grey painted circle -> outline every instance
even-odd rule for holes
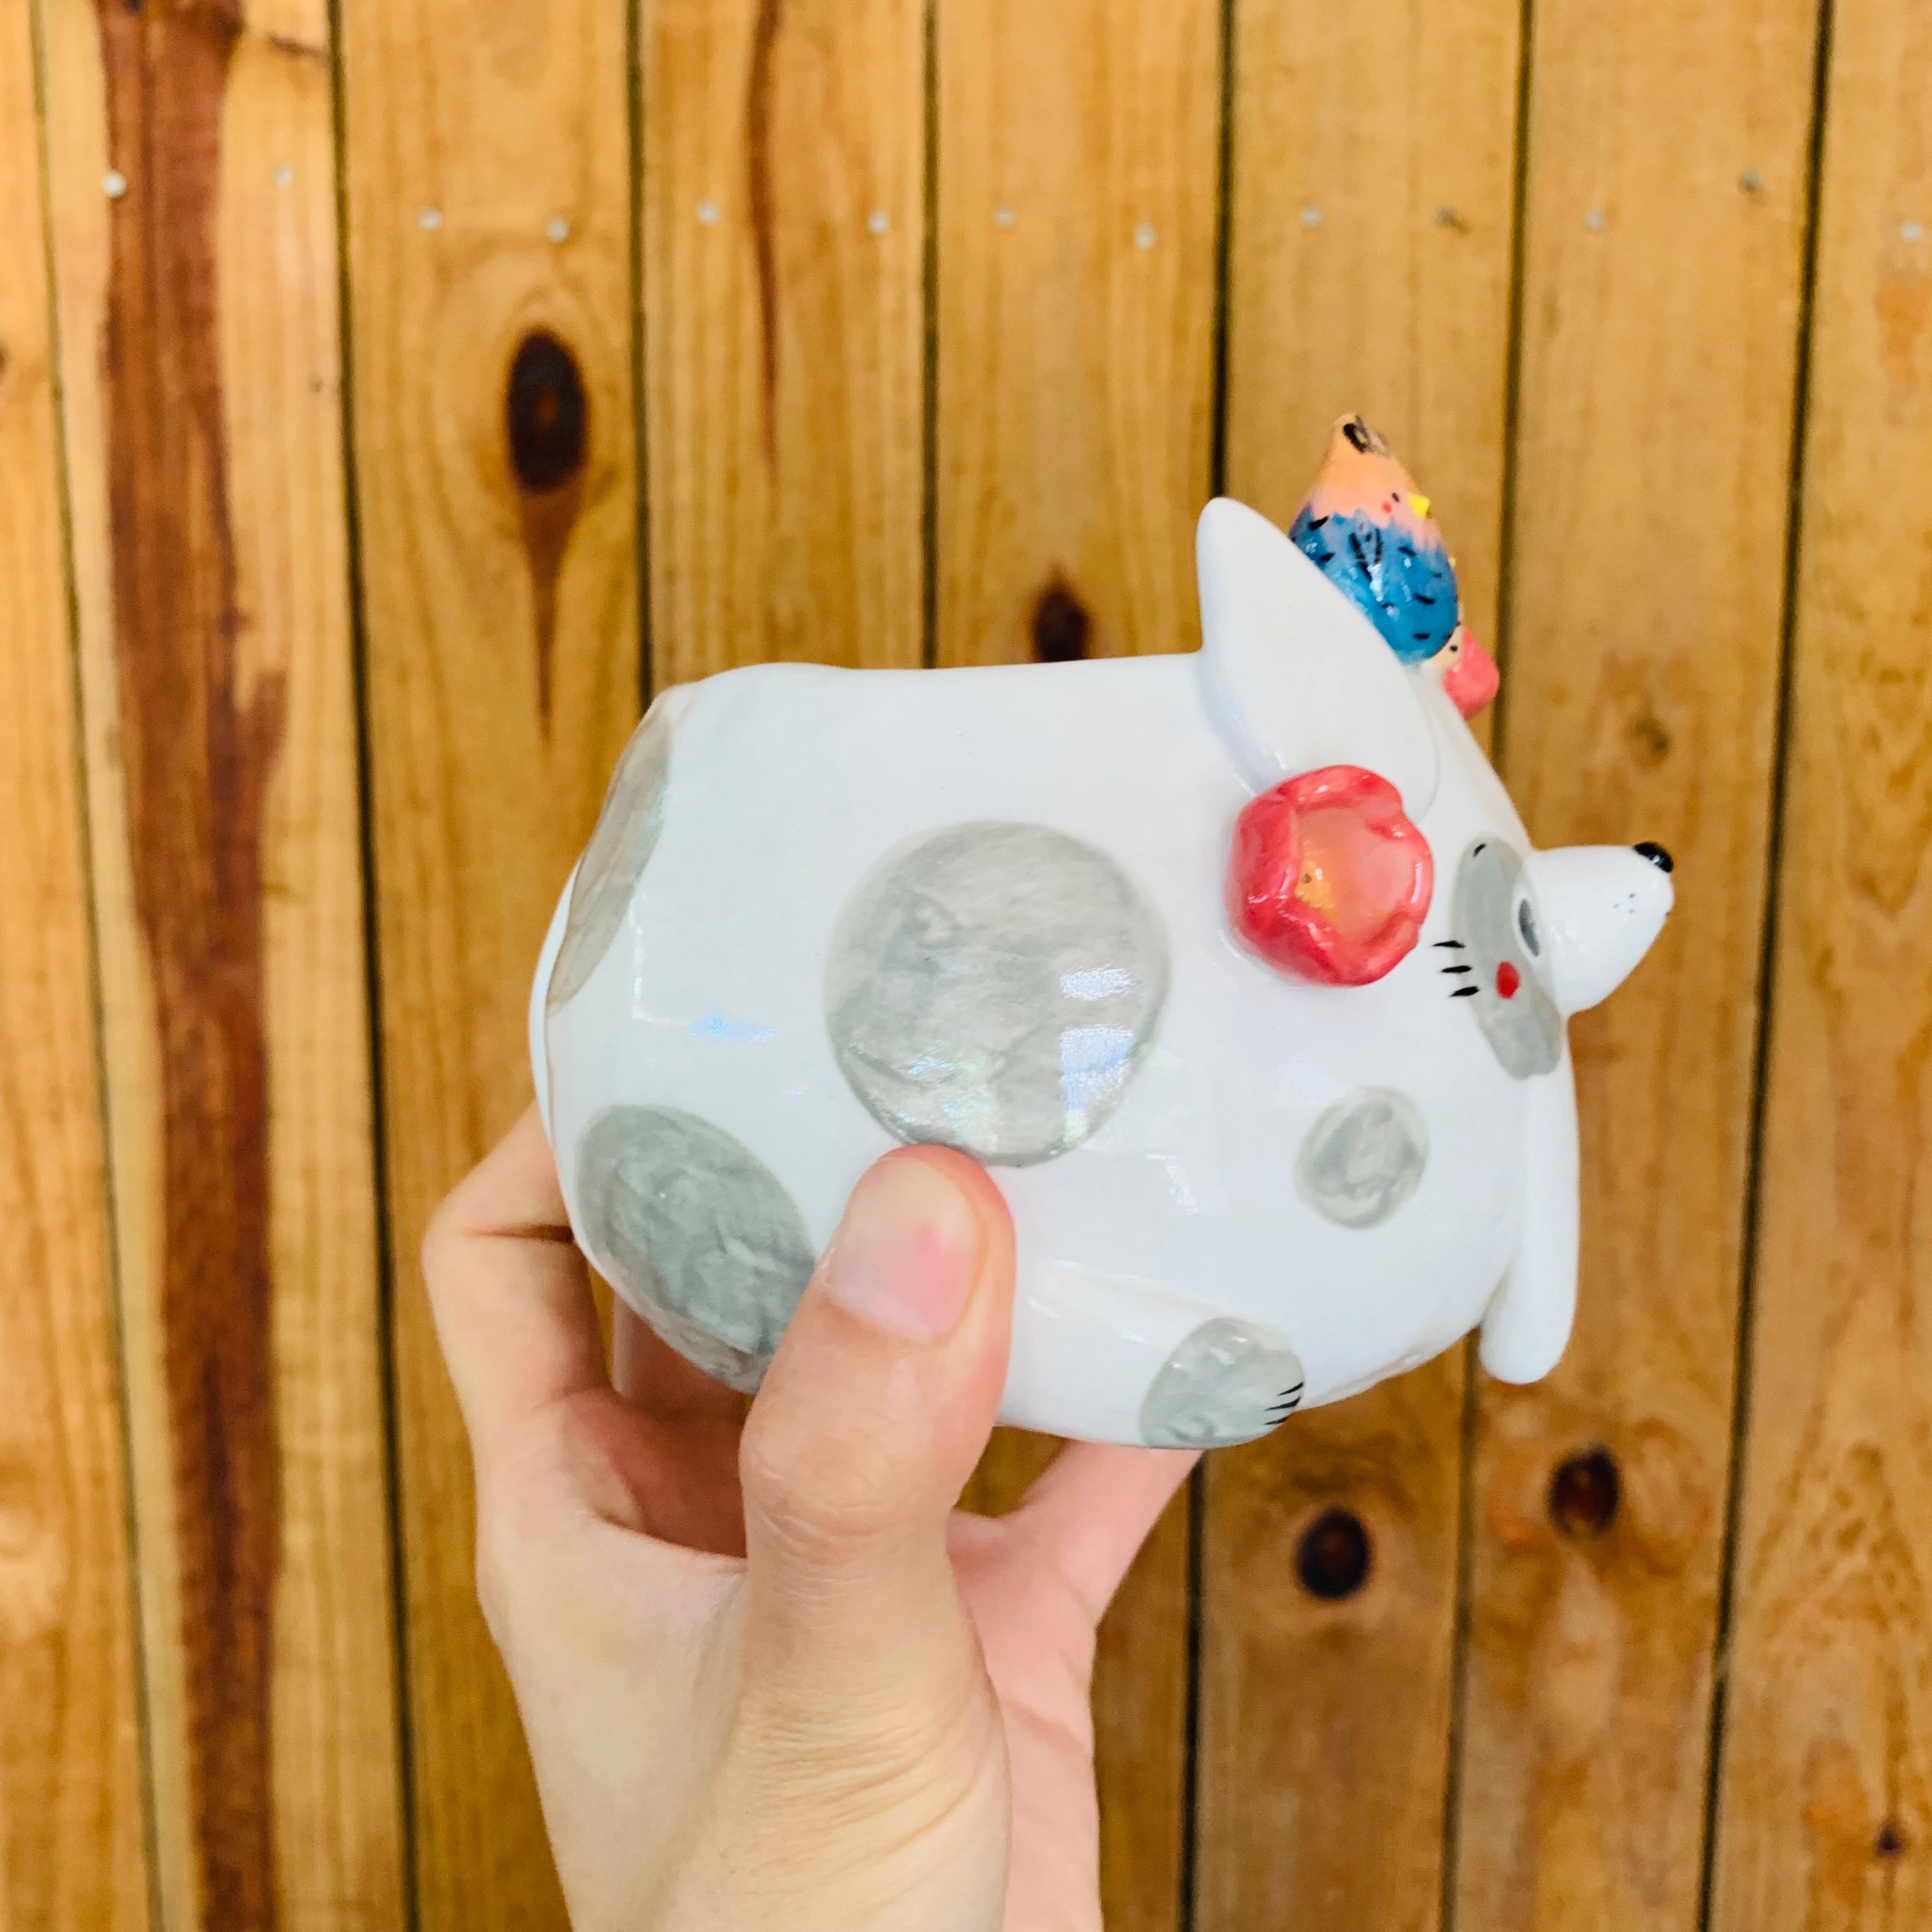
[[[634,732],[613,772],[596,827],[579,866],[572,892],[565,934],[555,961],[545,1000],[546,1012],[555,1012],[586,985],[616,937],[660,834],[674,732],[662,704],[656,704]]]
[[[1509,848],[1492,837],[1472,842],[1459,862],[1454,900],[1454,964],[1472,969],[1466,976],[1444,969],[1452,998],[1470,1006],[1497,1060],[1513,1078],[1523,1079],[1552,1071],[1561,1058],[1563,1022],[1543,982],[1534,956],[1523,944],[1516,917],[1516,890],[1522,869],[1521,858]],[[1505,998],[1498,988],[1498,970],[1506,962],[1514,969],[1518,981],[1514,994]]]
[[[1299,1406],[1306,1384],[1300,1360],[1283,1338],[1253,1323],[1222,1316],[1202,1324],[1183,1340],[1158,1373],[1143,1401],[1140,1418],[1142,1438],[1152,1446],[1187,1448],[1223,1446],[1254,1439],[1274,1428]]]
[[[1304,1201],[1330,1221],[1351,1229],[1369,1229],[1387,1220],[1415,1193],[1426,1168],[1429,1146],[1426,1122],[1414,1102],[1399,1090],[1378,1087],[1354,1094],[1324,1109],[1304,1136],[1298,1155],[1295,1172],[1298,1189]]]
[[[1122,866],[1093,844],[1038,824],[980,820],[950,826],[887,854],[848,897],[832,934],[825,983],[826,1024],[836,1058],[856,1096],[880,1123],[902,1142],[952,1144],[988,1163],[1026,1166],[1067,1151],[1095,1132],[1116,1107],[1152,1041],[1168,982],[1168,947],[1160,917]]]
[[[786,1190],[769,1169],[730,1135],[692,1114],[665,1107],[616,1105],[594,1117],[578,1143],[574,1175],[580,1230],[590,1253],[640,1315],[671,1346],[718,1380],[748,1393],[755,1390],[813,1270],[814,1256],[802,1218]]]

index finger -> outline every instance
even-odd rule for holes
[[[452,1190],[430,1220],[422,1256],[438,1336],[478,1464],[484,1462],[506,1430],[572,1394],[608,1387],[602,1338],[586,1264],[572,1238],[555,1167],[536,1107],[530,1106],[500,1144]]]
[[[1074,1441],[1066,1444],[1003,1520],[1049,1556],[1098,1622],[1132,1563],[1172,1498],[1198,1460],[1197,1452]]]

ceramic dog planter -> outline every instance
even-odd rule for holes
[[[1364,424],[1348,419],[1291,537],[1229,500],[1208,506],[1197,541],[1204,647],[1195,655],[905,673],[770,665],[663,692],[627,748],[542,952],[530,1012],[536,1086],[580,1240],[622,1295],[669,1342],[724,1382],[754,1388],[857,1176],[897,1142],[946,1142],[986,1162],[1015,1214],[1020,1271],[1005,1420],[1066,1436],[1186,1446],[1235,1443],[1420,1363],[1480,1324],[1484,1365],[1510,1382],[1542,1376],[1564,1348],[1574,1310],[1578,1146],[1564,1018],[1608,994],[1645,953],[1672,904],[1669,858],[1654,845],[1537,851],[1462,718],[1494,691],[1494,666],[1457,623],[1453,571],[1407,476]]]

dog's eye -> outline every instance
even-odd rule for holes
[[[1516,917],[1517,926],[1524,943],[1532,956],[1540,956],[1540,935],[1534,911],[1528,900],[1524,898],[1518,902]]]

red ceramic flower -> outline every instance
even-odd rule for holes
[[[1432,856],[1425,838],[1404,814],[1396,788],[1375,772],[1352,766],[1335,766],[1300,775],[1255,797],[1241,812],[1234,836],[1226,886],[1228,916],[1239,938],[1276,969],[1324,985],[1360,986],[1383,977],[1414,948],[1430,903],[1433,884]]]

